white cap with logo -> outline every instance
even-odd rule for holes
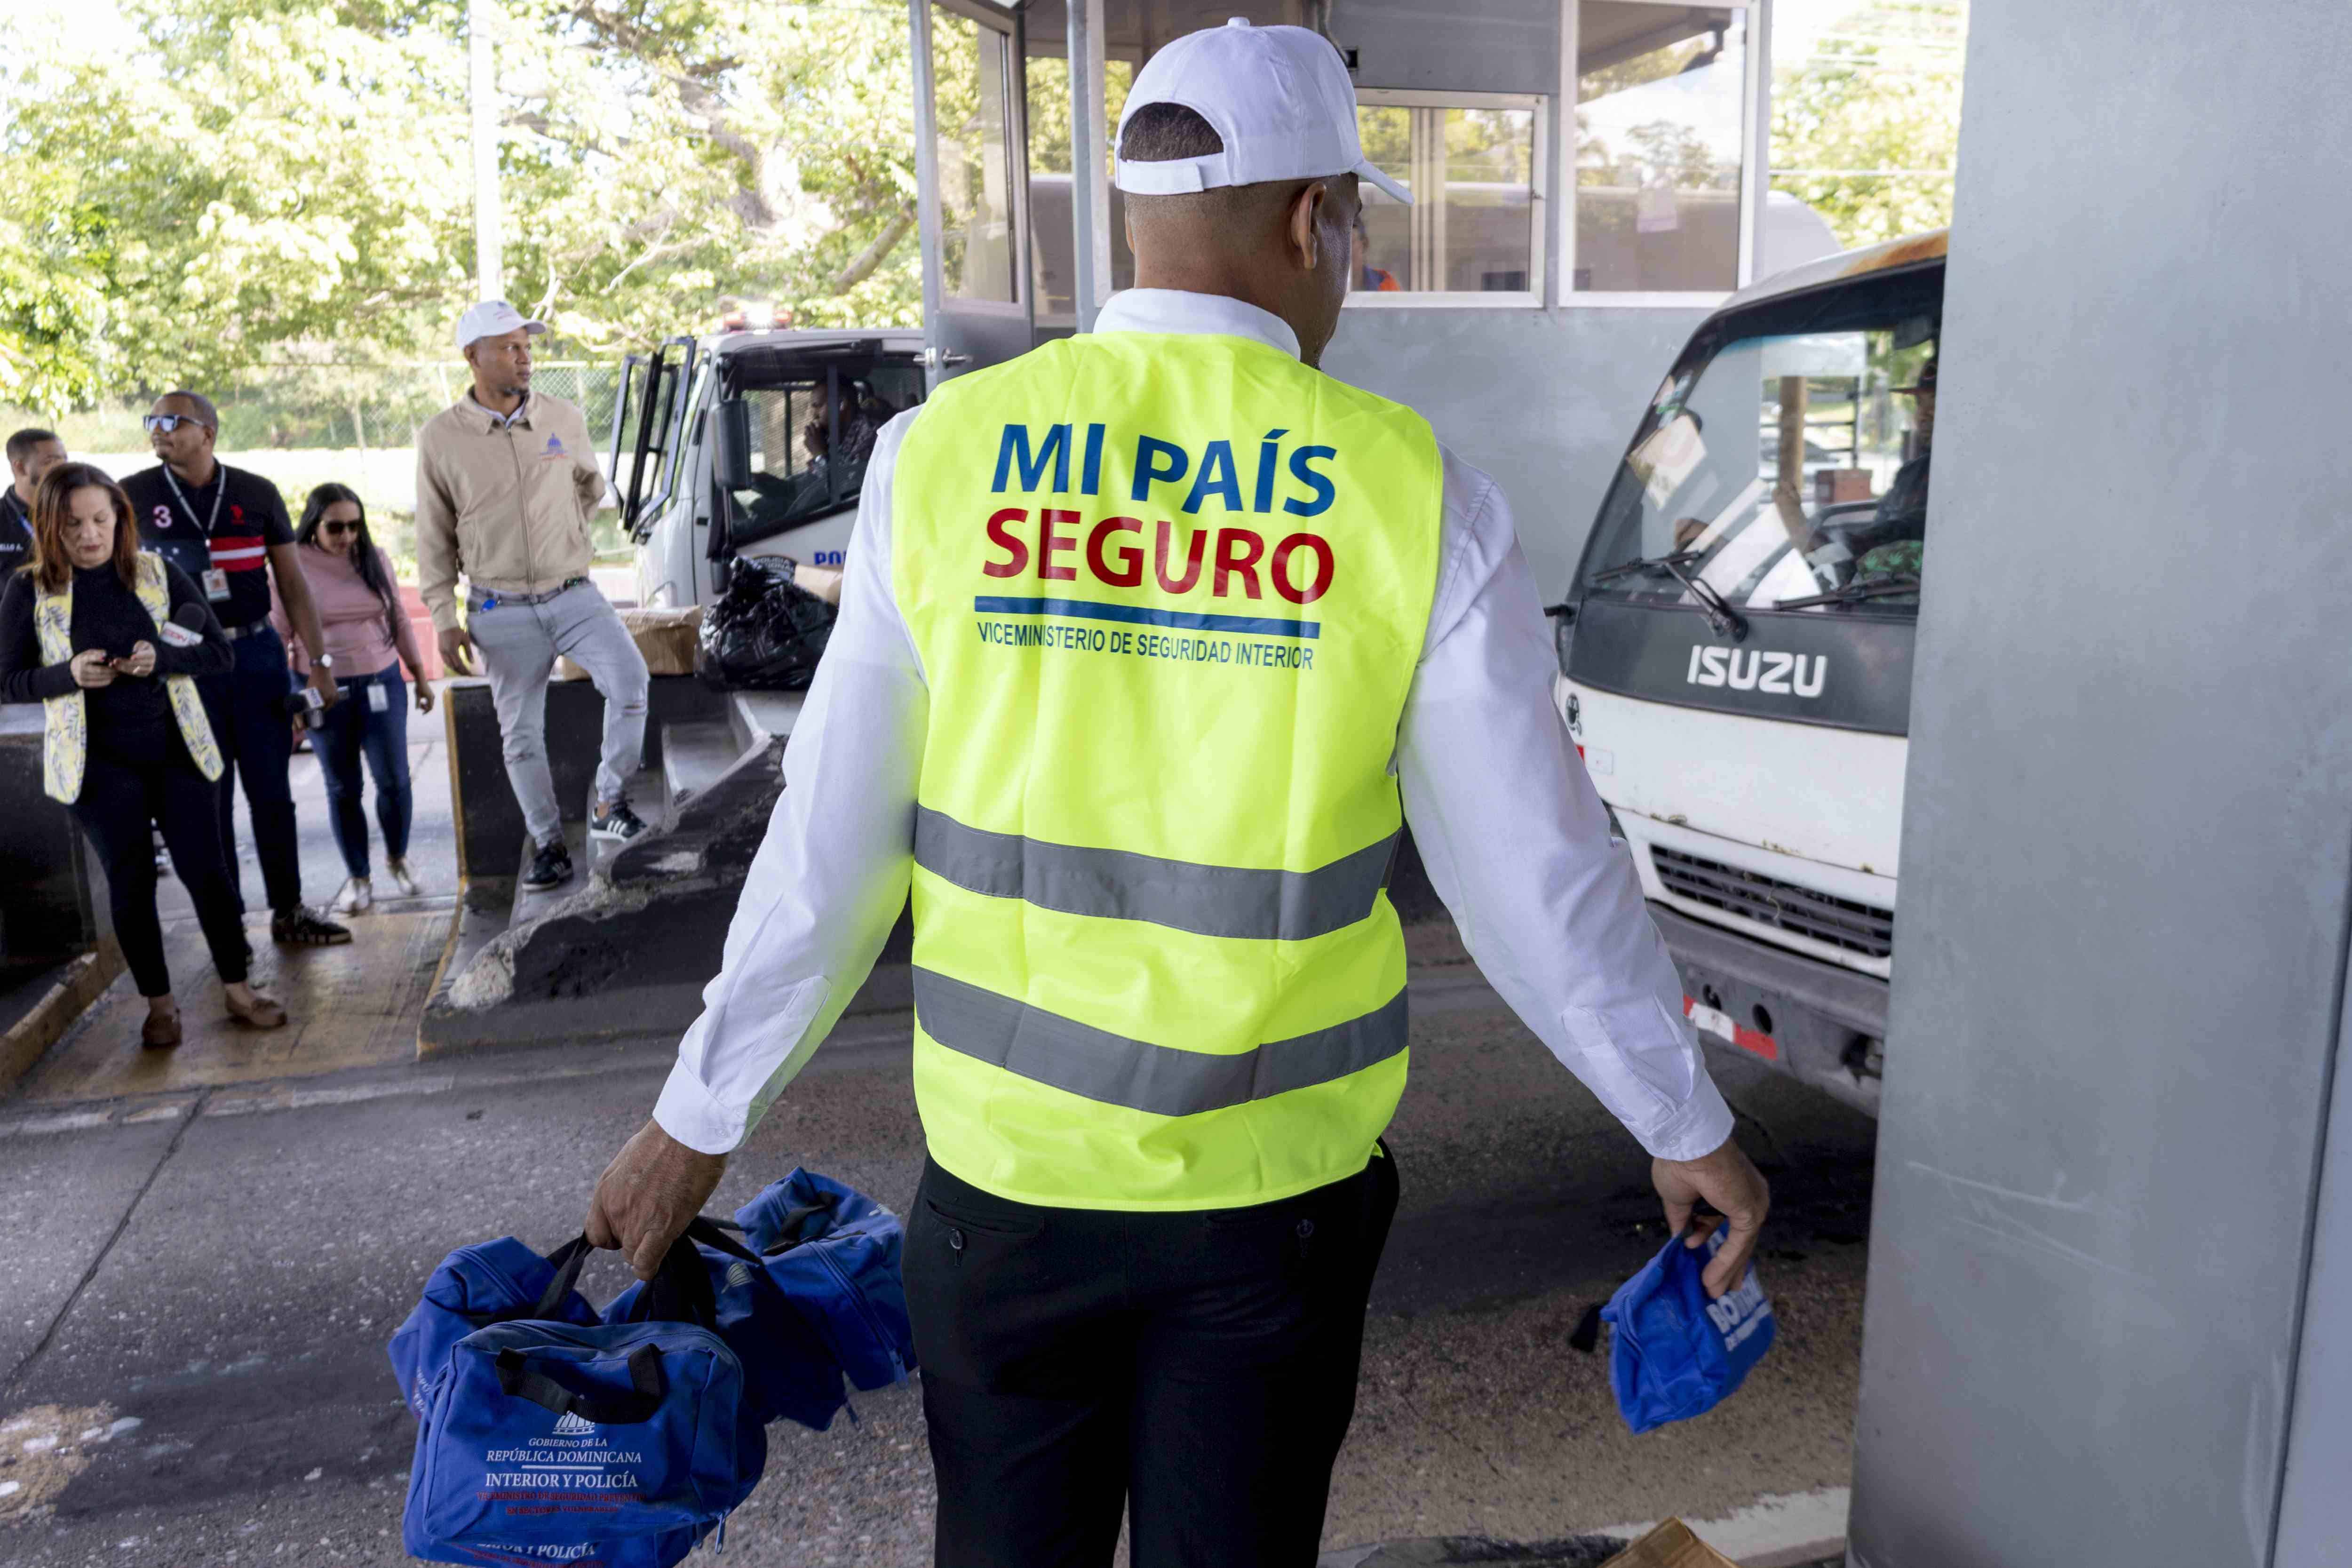
[[[1199,113],[1224,142],[1223,153],[1180,160],[1117,163],[1116,185],[1138,195],[1183,194],[1218,187],[1356,174],[1402,203],[1413,200],[1408,189],[1374,167],[1362,153],[1352,80],[1335,45],[1314,30],[1290,26],[1256,26],[1243,18],[1177,37],[1152,56],[1137,76],[1121,114],[1120,134],[1140,107],[1173,103]]]
[[[545,323],[524,316],[507,300],[498,300],[482,301],[468,308],[461,316],[457,327],[457,342],[461,351],[481,338],[502,335],[519,330],[536,335],[546,333],[550,330]]]

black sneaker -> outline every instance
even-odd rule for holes
[[[625,842],[634,839],[647,830],[647,825],[633,812],[626,800],[625,798],[600,808],[592,818],[589,830],[592,837]]]
[[[572,879],[574,873],[572,863],[565,845],[561,840],[539,846],[535,853],[530,869],[520,881],[523,889],[536,890],[554,887]]]
[[[304,908],[298,907],[292,910],[274,915],[271,925],[272,941],[282,945],[316,946],[348,944],[353,939],[348,927],[321,917]]]

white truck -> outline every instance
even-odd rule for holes
[[[1702,1031],[1874,1114],[1885,1042],[1916,619],[1921,579],[1947,235],[1940,232],[1823,258],[1740,291],[1696,330],[1646,410],[1587,540],[1569,602],[1554,608],[1560,662],[1555,697],[1685,977],[1686,1010]]]
[[[803,564],[839,566],[854,526],[866,458],[879,426],[925,395],[924,340],[920,330],[831,331],[749,328],[704,336],[674,338],[651,353],[626,359],[610,440],[624,527],[636,547],[637,602],[649,607],[706,603],[723,586],[727,563],[739,555],[787,554]]]

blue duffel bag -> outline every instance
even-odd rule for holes
[[[545,1258],[511,1237],[463,1247],[448,1254],[429,1278],[419,1301],[392,1338],[388,1349],[394,1373],[412,1411],[421,1418],[426,1415],[428,1390],[457,1342],[477,1330],[520,1317],[548,1318],[588,1327],[601,1321],[594,1309],[570,1286],[559,1292],[550,1290],[567,1261],[587,1250],[585,1237]]]
[[[478,1329],[457,1342],[427,1392],[403,1521],[404,1544],[413,1555],[447,1562],[595,1562],[635,1567],[673,1563],[748,1496],[764,1469],[765,1437],[740,1359],[716,1331],[709,1284],[693,1245],[682,1237],[665,1258],[654,1289],[636,1293],[637,1321],[586,1326],[551,1318],[523,1318]],[[570,1289],[586,1249],[583,1242],[563,1252],[546,1301],[556,1302]]]
[[[702,1265],[703,1297],[710,1304],[708,1321],[744,1365],[751,1404],[762,1423],[781,1417],[823,1431],[845,1403],[836,1359],[804,1308],[789,1299],[770,1272],[770,1263],[707,1218],[697,1217],[679,1244],[691,1246]],[[628,1321],[641,1311],[641,1297],[663,1283],[657,1279],[653,1286],[632,1284],[605,1309],[606,1322]]]
[[[904,1227],[897,1216],[856,1189],[798,1167],[737,1211],[734,1216],[782,1291],[818,1326],[837,1363],[853,1385],[867,1392],[904,1381],[917,1364],[900,1271]]]
[[[1775,1340],[1775,1320],[1751,1265],[1739,1285],[1718,1299],[1709,1299],[1703,1284],[1704,1269],[1723,1246],[1725,1232],[1719,1226],[1700,1248],[1691,1248],[1677,1236],[1615,1293],[1599,1315],[1613,1327],[1611,1358],[1612,1388],[1625,1423],[1634,1434],[1705,1413],[1734,1393]]]

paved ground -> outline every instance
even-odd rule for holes
[[[397,1513],[413,1436],[382,1350],[435,1260],[460,1242],[509,1231],[544,1249],[573,1234],[593,1177],[648,1109],[665,1065],[659,1047],[552,1047],[447,1062],[320,1063],[91,1103],[61,1087],[0,1104],[0,1553],[11,1564],[398,1563]],[[1441,1535],[1542,1542],[1666,1516],[1742,1517],[1784,1544],[1841,1510],[1856,1384],[1871,1124],[1733,1059],[1719,1073],[1744,1112],[1743,1140],[1775,1179],[1779,1203],[1763,1268],[1780,1318],[1780,1343],[1737,1399],[1706,1419],[1633,1439],[1612,1414],[1602,1360],[1568,1350],[1569,1331],[1663,1239],[1642,1154],[1463,966],[1417,970],[1413,1083],[1393,1133],[1406,1191],[1375,1297],[1358,1417],[1336,1481],[1326,1544],[1336,1548]],[[727,1561],[754,1566],[927,1563],[930,1481],[916,1394],[902,1388],[866,1397],[830,1433],[773,1428],[768,1479],[730,1529]],[[904,1017],[880,1016],[832,1041],[740,1157],[719,1199],[730,1207],[794,1163],[807,1163],[903,1206],[919,1167]],[[316,897],[334,883],[322,836],[310,857]],[[446,828],[417,858],[448,876]],[[600,1300],[620,1278],[608,1258],[586,1286]],[[69,1038],[50,1068],[100,1047]]]

